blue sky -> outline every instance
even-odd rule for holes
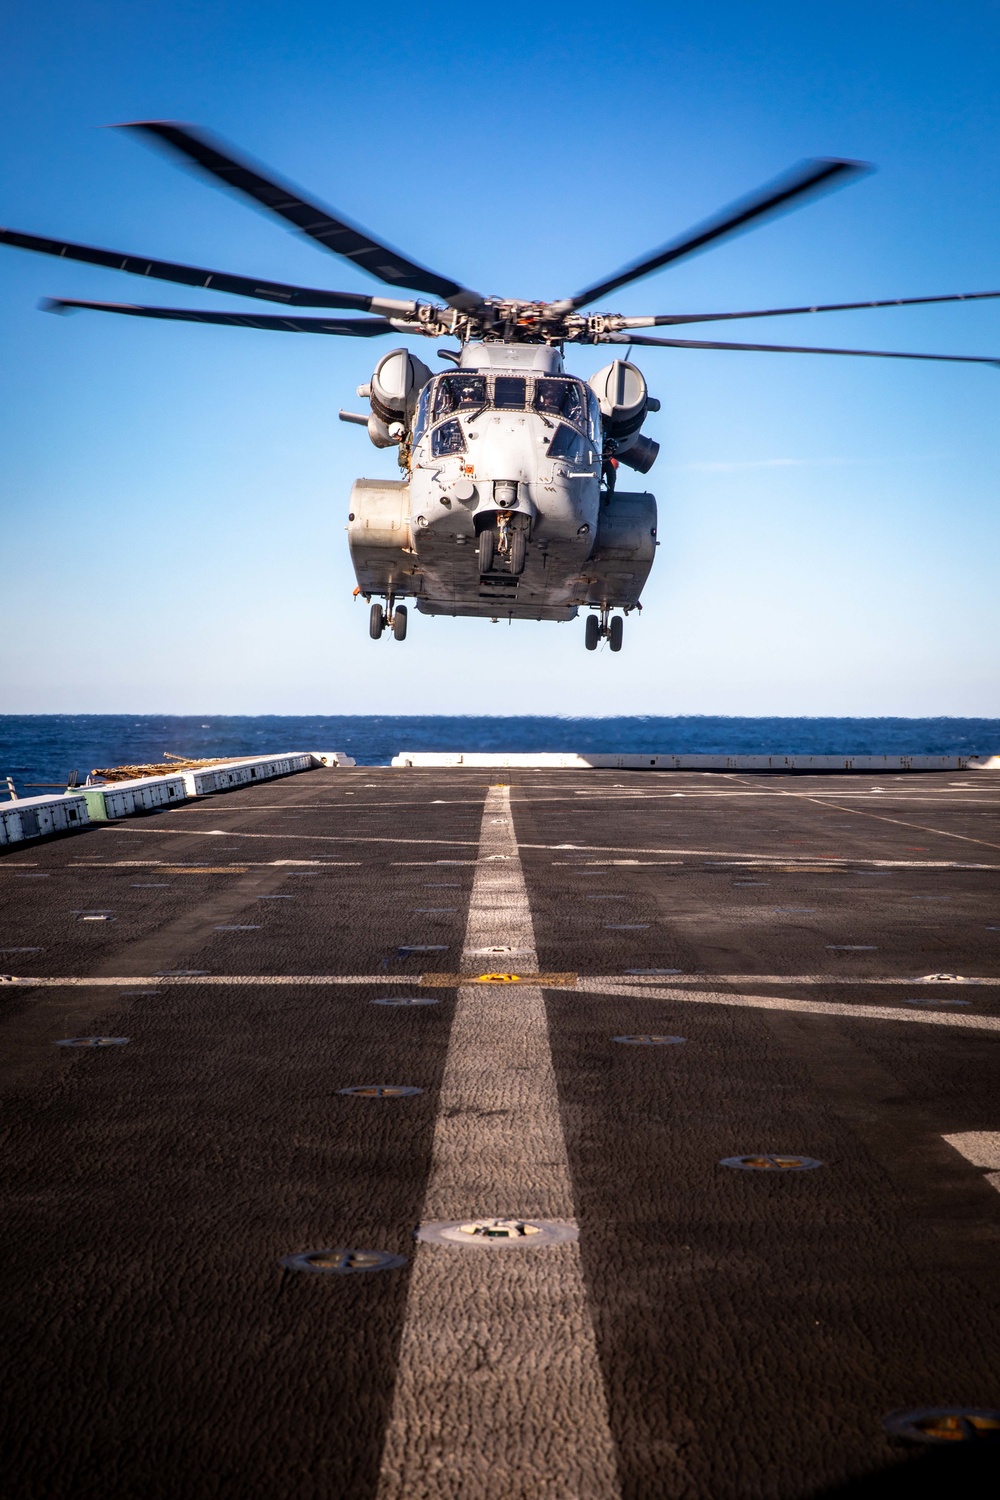
[[[394,459],[335,418],[391,339],[379,344],[36,311],[43,294],[237,308],[247,303],[0,248],[0,503],[4,584],[0,600],[0,707],[7,712],[998,714],[997,574],[1000,371],[979,367],[731,353],[647,351],[641,362],[663,409],[646,426],[663,451],[647,482],[660,503],[659,558],[621,655],[585,653],[582,626],[412,618],[408,642],[369,641],[343,531],[352,478],[396,474]],[[335,3],[57,1],[0,16],[0,222],[19,229],[267,277],[370,292],[378,284],[104,124],[136,118],[176,118],[206,126],[423,262],[487,292],[563,296],[671,237],[807,155],[861,157],[880,169],[860,183],[611,297],[605,310],[630,313],[707,310],[1000,289],[1000,6],[994,3],[673,4],[421,5],[387,14]],[[726,338],[1000,355],[1000,302],[839,314],[727,325]],[[586,377],[609,356],[581,349],[569,364]]]

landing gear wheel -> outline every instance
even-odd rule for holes
[[[585,633],[585,646],[588,651],[594,651],[597,647],[600,637],[600,623],[597,615],[591,614],[586,618]]]
[[[480,574],[486,574],[492,570],[495,544],[495,533],[492,528],[486,528],[480,533],[478,541],[478,564]]]
[[[509,567],[511,575],[520,575],[524,570],[526,551],[526,532],[519,529],[510,533],[509,558]]]
[[[623,639],[623,629],[624,621],[622,616],[614,616],[610,621],[608,630],[610,650],[613,652],[618,652],[622,649]]]
[[[400,641],[404,640],[406,636],[407,626],[407,611],[406,607],[401,605],[396,607],[392,621],[392,633],[395,640]]]
[[[382,636],[386,622],[384,610],[380,604],[376,603],[371,605],[370,616],[370,635],[372,639],[378,639]]]

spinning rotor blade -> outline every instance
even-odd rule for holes
[[[132,316],[252,328],[266,330],[368,337],[396,331],[393,323],[384,318],[356,319],[336,319],[257,314],[249,312],[219,312],[98,302],[73,299],[46,299],[41,305],[43,310],[60,313],[81,309],[95,310]]]
[[[638,335],[618,334],[605,337],[601,342],[678,348],[764,352],[790,352],[800,354],[844,355],[853,356],[988,364],[1000,368],[1000,359],[983,356],[952,356],[948,355],[817,347],[666,339]]]
[[[326,307],[367,312],[371,310],[404,314],[416,310],[414,302],[394,302],[362,294],[341,293],[261,280],[174,263],[154,260],[70,242],[65,242],[0,228],[0,243],[32,251],[101,266],[151,278],[278,302],[293,306]]]
[[[657,315],[647,318],[639,317],[623,319],[624,327],[633,328],[700,323],[704,322],[849,310],[981,300],[1000,298],[1000,290],[967,294],[955,294],[822,305],[697,315]]]
[[[408,287],[446,300],[452,306],[463,310],[481,305],[481,296],[409,260],[352,224],[301,196],[297,191],[275,179],[263,176],[254,166],[221,149],[203,133],[170,121],[131,122],[121,127],[154,138],[230,188],[246,195],[334,253],[342,256],[388,284]]]
[[[739,201],[677,240],[669,243],[647,257],[624,268],[612,277],[592,285],[564,303],[555,304],[559,310],[573,310],[677,260],[684,258],[790,208],[800,206],[810,197],[840,186],[872,170],[868,164],[838,159],[814,159],[803,162],[770,185]]]

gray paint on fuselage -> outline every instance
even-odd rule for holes
[[[565,620],[573,618],[586,595],[586,581],[580,576],[594,547],[600,502],[600,440],[591,417],[585,436],[584,462],[553,458],[548,454],[559,420],[531,408],[451,412],[448,419],[459,423],[466,451],[434,458],[431,435],[438,424],[430,420],[414,446],[410,485],[410,510],[413,544],[424,585],[417,607],[420,612]],[[482,518],[510,508],[529,520],[531,531],[525,567],[515,588],[499,567],[492,582],[481,581],[474,553]],[[543,345],[467,345],[462,352],[461,371],[484,375],[563,376],[561,352]],[[517,506],[498,502],[493,489],[498,480],[517,484]],[[462,481],[473,484],[473,496],[460,500]]]

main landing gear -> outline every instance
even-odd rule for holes
[[[396,640],[401,641],[405,639],[407,628],[407,608],[402,605],[396,605],[393,596],[388,596],[386,610],[378,603],[371,604],[370,617],[370,635],[372,639],[380,639],[387,626]]]
[[[610,618],[608,607],[603,607],[599,617],[595,614],[588,615],[585,626],[585,646],[588,651],[594,651],[602,638],[608,639],[611,652],[618,652],[622,649],[624,620],[622,616],[616,615]]]

